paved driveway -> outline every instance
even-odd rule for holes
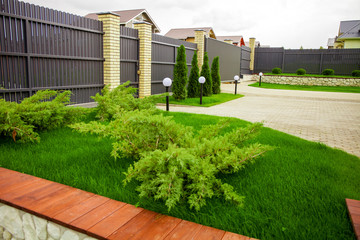
[[[252,122],[258,122],[263,121],[265,126],[312,141],[321,142],[332,147],[338,148],[360,157],[360,94],[301,91],[262,89],[247,86],[250,82],[242,82],[238,88],[238,93],[245,95],[245,97],[219,105],[207,108],[197,107],[181,107],[171,106],[170,111],[186,112],[222,116],[234,117],[246,120]],[[234,84],[222,84],[222,92],[234,92]],[[160,108],[165,109],[162,105]]]

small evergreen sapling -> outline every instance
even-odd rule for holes
[[[210,71],[208,55],[207,52],[205,52],[204,57],[204,61],[200,75],[204,77],[205,77],[206,80],[203,87],[203,96],[211,96],[212,94],[212,80]]]
[[[198,81],[199,77],[200,77],[198,64],[197,57],[197,53],[195,50],[191,63],[192,65],[189,78],[188,89],[188,97],[191,98],[199,97],[199,93],[200,85]]]
[[[213,59],[213,60],[211,68],[211,76],[213,85],[212,90],[213,88],[212,93],[215,94],[219,94],[221,91],[220,86],[221,88],[221,79],[219,65],[219,58],[218,56]]]
[[[178,49],[177,54],[176,64],[175,65],[173,75],[173,80],[172,89],[173,97],[177,100],[182,100],[186,98],[187,93],[186,92],[186,88],[188,75],[188,69],[186,61],[186,57],[185,48],[182,44]]]

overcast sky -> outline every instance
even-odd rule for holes
[[[321,46],[326,47],[328,38],[337,36],[340,20],[360,20],[360,0],[288,0],[195,0],[179,0],[175,1],[169,0],[97,0],[24,0],[27,2],[83,16],[88,13],[145,8],[161,30],[161,34],[165,34],[172,28],[197,27],[212,27],[216,35],[242,35],[247,42],[250,37],[254,37],[263,45],[269,45],[273,47],[282,47],[296,49],[301,47],[317,49]]]

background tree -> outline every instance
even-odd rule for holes
[[[221,90],[220,88],[221,84],[221,78],[219,70],[219,56],[218,56],[214,58],[212,62],[211,71],[212,85],[213,83],[212,89],[212,93],[215,94],[219,94]]]
[[[200,75],[204,77],[205,77],[206,80],[203,87],[203,96],[211,96],[212,94],[212,81],[210,72],[209,61],[207,52],[205,52],[204,57],[204,61]]]
[[[199,97],[199,88],[200,88],[198,80],[200,76],[197,58],[197,51],[195,51],[191,63],[192,65],[190,73],[188,86],[187,91],[189,99],[190,98]]]
[[[173,97],[178,100],[182,100],[186,98],[186,90],[187,78],[188,68],[186,62],[186,57],[185,48],[182,44],[178,49],[177,54],[176,64],[175,65],[173,75],[173,82],[172,89]]]

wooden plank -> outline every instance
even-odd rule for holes
[[[194,239],[199,240],[221,240],[225,234],[225,231],[221,230],[206,226],[202,226],[198,233],[195,235]]]
[[[95,194],[87,192],[77,189],[71,188],[71,190],[67,193],[61,194],[56,198],[51,198],[52,204],[45,203],[41,206],[34,207],[34,209],[38,212],[47,216],[52,219],[54,216],[67,209],[72,207],[80,202],[81,202],[89,198]]]
[[[190,239],[194,239],[194,237],[198,232],[201,229],[202,225],[187,221],[183,220],[182,220],[179,225],[174,228],[172,232],[171,231],[165,239],[166,240],[175,240]]]
[[[145,209],[141,208],[137,208],[134,206],[127,204],[125,206],[119,209],[99,222],[88,230],[88,231],[92,233],[106,238],[109,236],[118,229],[128,222],[137,215]]]
[[[346,202],[348,206],[359,207],[360,207],[360,201],[351,199],[346,199]]]
[[[136,216],[123,226],[111,234],[108,238],[109,239],[130,239],[136,235],[143,227],[155,218],[158,214],[152,211],[146,210],[144,210]]]
[[[137,233],[133,238],[134,239],[139,239],[137,240],[144,239],[160,239],[158,240],[163,239],[181,222],[181,219],[176,218],[169,216],[158,214],[154,219]]]
[[[54,216],[54,219],[66,223],[70,223],[91,211],[99,206],[104,204],[110,200],[111,199],[102,196],[96,195],[94,195],[88,199],[82,202],[81,202],[74,206]]]
[[[125,203],[116,201],[110,199],[109,201],[102,205],[89,212],[78,218],[72,222],[71,223],[73,226],[87,230],[108,216],[122,207],[125,206]]]
[[[221,239],[224,240],[250,240],[250,238],[245,236],[229,232],[226,232],[223,238]]]

